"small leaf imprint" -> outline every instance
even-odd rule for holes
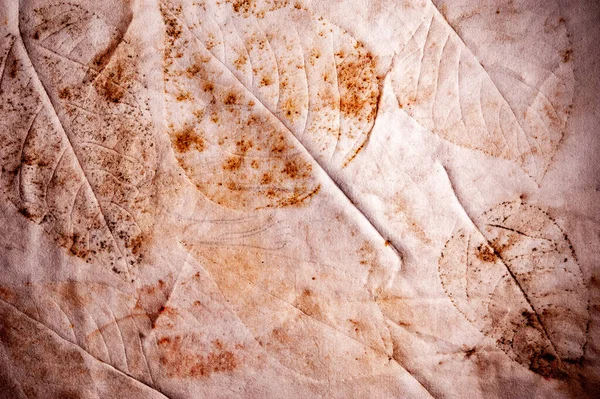
[[[535,206],[518,202],[505,202],[483,213],[482,231],[461,229],[453,235],[445,245],[439,261],[439,274],[444,289],[458,310],[475,326],[486,335],[495,339],[499,347],[517,362],[546,377],[563,379],[568,377],[583,358],[589,318],[587,290],[572,246],[568,238],[547,212]]]

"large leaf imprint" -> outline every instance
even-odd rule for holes
[[[95,359],[83,350],[62,338],[4,301],[0,301],[0,376],[0,397],[14,399],[41,398],[114,398],[118,397],[137,398],[165,398],[165,396],[113,368]],[[1,292],[0,298],[5,299]]]
[[[420,25],[395,57],[391,77],[399,105],[421,124],[443,138],[465,147],[482,151],[489,155],[510,160],[518,164],[525,172],[538,181],[543,177],[553,157],[563,133],[573,97],[574,79],[570,45],[564,23],[555,4],[523,2],[520,6],[509,0],[500,4],[475,6],[464,3],[454,4],[440,1],[442,11],[447,13],[449,24],[439,11],[430,5],[425,7]]]
[[[133,296],[105,284],[86,282],[67,281],[61,282],[35,283],[17,287],[0,287],[0,302],[11,304],[33,320],[40,323],[66,341],[73,343],[93,357],[145,383],[151,383],[150,365],[143,348],[142,336],[152,328],[149,317],[141,307],[142,294],[137,300]],[[11,342],[6,342],[7,348]]]
[[[289,136],[291,131],[318,161],[330,162],[340,168],[352,160],[364,145],[374,121],[379,93],[379,83],[375,74],[373,56],[359,43],[339,28],[300,9],[274,7],[261,12],[254,6],[248,8],[236,3],[207,2],[200,5],[174,5],[166,1],[161,6],[167,28],[165,56],[165,78],[170,134],[180,163],[192,181],[209,198],[224,205],[262,207],[291,205],[303,201],[318,189],[311,181],[311,166],[304,161]],[[308,26],[313,26],[310,37],[296,33]]]
[[[517,202],[499,204],[484,214],[485,223],[482,232],[464,229],[459,230],[446,244],[439,262],[440,277],[445,290],[455,305],[469,321],[487,335],[497,340],[497,344],[513,359],[542,375],[555,378],[564,378],[583,358],[589,318],[587,292],[581,271],[568,238],[546,212],[537,207]]]
[[[130,18],[126,9],[121,14],[121,19],[110,22],[74,3],[24,2],[21,12],[20,30],[23,41],[11,35],[3,38],[2,79],[0,89],[4,109],[1,128],[2,189],[23,214],[49,231],[72,253],[86,260],[104,265],[119,273],[127,273],[127,265],[135,262],[139,254],[144,216],[149,198],[148,184],[153,175],[154,150],[147,117],[139,100],[140,84],[136,80],[136,49],[123,38]]]

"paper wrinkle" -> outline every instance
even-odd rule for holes
[[[497,0],[485,5],[469,0],[335,1],[242,0],[206,1],[179,0],[107,1],[22,0],[0,4],[0,266],[0,391],[3,397],[342,398],[351,397],[593,397],[600,386],[598,311],[600,281],[593,248],[599,245],[595,167],[599,103],[592,93],[599,84],[596,44],[600,32],[582,10],[597,12],[597,6],[585,0],[567,4]]]

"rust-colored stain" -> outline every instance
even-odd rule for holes
[[[227,106],[232,106],[238,104],[238,97],[236,93],[234,92],[229,92],[231,93],[227,93],[223,101],[223,104]]]
[[[285,97],[272,111],[262,96],[244,87],[240,77],[250,68],[250,56],[234,53],[232,72],[210,52],[223,44],[211,32],[205,42],[190,33],[182,7],[169,6],[167,1],[159,3],[164,25],[163,80],[169,121],[166,131],[158,133],[151,124],[137,57],[140,52],[135,40],[116,28],[109,44],[71,68],[85,78],[65,85],[56,81],[59,72],[64,72],[64,55],[44,55],[49,71],[43,78],[62,125],[58,130],[45,98],[27,85],[32,72],[12,54],[7,58],[4,82],[0,84],[0,97],[10,113],[18,113],[15,138],[1,138],[7,157],[17,161],[2,166],[2,190],[24,217],[43,226],[72,255],[93,265],[104,264],[119,275],[142,273],[153,241],[152,227],[156,149],[153,136],[160,133],[168,135],[174,169],[210,201],[227,208],[256,209],[306,206],[320,191],[317,166],[295,138],[293,125],[308,114],[325,115],[323,126],[311,132],[353,142],[337,167],[347,167],[366,146],[377,115],[381,80],[376,74],[378,59],[360,42],[335,54],[332,69],[317,76],[326,89],[317,94],[318,107],[300,97]],[[547,263],[555,267],[543,273],[569,270],[571,287],[555,289],[571,307],[575,301],[568,290],[582,290],[574,248],[548,213],[522,203],[502,203],[486,214],[489,229],[482,232],[458,232],[448,241],[440,257],[440,275],[444,288],[460,312],[513,360],[545,378],[566,379],[576,374],[583,363],[588,321],[584,311],[553,303],[550,294],[535,291],[536,272]],[[245,367],[241,346],[205,335],[205,331],[181,332],[186,311],[203,312],[211,306],[205,298],[189,298],[189,309],[176,308],[173,292],[176,277],[172,273],[153,284],[138,283],[124,302],[131,306],[91,333],[76,321],[66,320],[76,341],[83,333],[89,354],[102,345],[110,355],[114,349],[103,335],[121,331],[122,325],[135,325],[136,335],[121,335],[125,349],[123,372],[138,380],[135,370],[146,365],[133,359],[126,338],[134,337],[142,350],[152,347],[162,374],[169,378],[206,380],[216,375],[235,374]],[[205,244],[205,259],[218,264],[211,271],[221,290],[231,296],[250,286],[293,295],[285,301],[296,316],[263,331],[255,342],[278,355],[283,366],[315,378],[330,378],[331,358],[317,333],[307,339],[315,349],[296,348],[311,328],[307,322],[331,323],[330,307],[341,297],[328,297],[316,284],[328,285],[327,275],[316,268],[307,275],[308,285],[267,279],[265,247],[274,252],[288,243],[274,238],[253,240],[254,229],[241,239],[218,245]],[[41,327],[1,309],[0,338],[11,358],[26,358],[24,365],[37,372],[36,361],[57,364],[56,370],[38,372],[37,380],[44,381],[48,375],[66,382],[74,373],[92,384],[86,360],[78,351],[68,352],[69,371],[55,355],[65,351],[42,334]],[[38,9],[43,21],[31,32],[23,32],[34,62],[40,62],[34,47],[47,45],[46,38],[56,29],[70,31],[79,18],[91,18],[89,13],[70,3],[61,3],[61,16]],[[67,317],[73,309],[88,309],[102,297],[110,298],[101,288],[82,292],[77,282],[61,283],[50,297]],[[388,241],[356,241],[355,266],[370,277],[379,266],[378,251],[392,244]],[[265,17],[265,13],[288,5],[288,1],[275,1],[263,11],[254,0],[226,0],[240,19]],[[253,70],[253,88],[296,90],[295,83],[266,69]],[[358,315],[344,315],[342,332],[357,342],[374,328]],[[26,288],[18,295],[12,288],[0,287],[1,300],[13,305],[35,297]],[[455,275],[443,269],[461,261],[461,281],[469,280],[463,296],[453,295]],[[494,277],[495,288],[485,295],[472,291],[490,282],[483,273],[500,264],[506,269]],[[485,310],[471,315],[458,302],[488,297]],[[457,351],[463,362],[482,362],[479,349],[463,347]],[[310,66],[316,67],[332,56],[317,48],[307,51]],[[20,89],[24,100],[19,109],[3,97],[11,85]],[[548,103],[541,108],[543,117],[558,127],[565,121]],[[426,90],[419,97],[406,97],[399,105],[410,111],[433,93]],[[424,242],[431,243],[409,215],[406,228]],[[539,229],[533,232],[508,224],[515,219],[527,220]],[[85,395],[75,388],[58,392],[57,397],[78,397]],[[565,320],[573,329],[574,341],[560,335]],[[393,347],[384,359],[406,361]],[[26,197],[19,192],[21,180],[33,187]],[[573,61],[571,48],[559,54],[564,63]],[[502,306],[519,295],[526,297],[510,309]],[[22,388],[26,396],[39,396],[30,383]],[[26,315],[40,314],[37,302],[28,306]],[[405,329],[417,327],[401,317],[395,322]],[[262,38],[252,45],[264,51],[270,44]],[[494,140],[488,140],[486,149],[497,151]],[[331,120],[339,124],[339,129],[325,127]],[[233,276],[224,290],[226,272]],[[22,332],[34,331],[34,339]],[[318,35],[327,36],[327,26]],[[38,117],[31,112],[42,108]],[[372,365],[364,359],[365,370]],[[200,281],[200,272],[191,278]]]
[[[296,98],[290,97],[285,100],[281,105],[282,112],[285,117],[292,122],[294,122],[301,116],[302,106]],[[281,84],[285,86],[285,80]]]
[[[323,312],[319,303],[319,298],[309,289],[304,289],[296,299],[295,304],[296,307],[306,314],[313,317],[323,317]]]
[[[239,362],[233,351],[226,348],[222,342],[218,340],[213,341],[208,349],[202,352],[197,352],[185,345],[195,341],[185,336],[176,335],[174,336],[164,336],[158,339],[157,343],[160,353],[160,362],[167,376],[171,378],[205,378],[216,373],[227,373],[232,372],[239,367]]]
[[[171,14],[169,9],[162,2],[160,5],[160,10],[165,24],[167,37],[168,36],[171,42],[180,38],[183,33],[183,29],[180,24],[177,20],[176,17]],[[179,6],[172,9],[172,11],[176,13],[176,15],[181,15],[181,7]],[[168,50],[164,50],[167,52]]]
[[[476,249],[476,254],[477,258],[484,262],[495,262],[498,258],[493,248],[487,245],[483,244],[480,244]]]
[[[274,83],[274,79],[270,76],[269,76],[266,75],[261,78],[259,86],[268,86]]]
[[[337,68],[337,76],[340,94],[340,109],[343,114],[350,117],[356,118],[358,122],[372,123],[375,120],[377,104],[379,97],[379,92],[378,81],[375,70],[375,61],[373,55],[365,50],[361,43],[357,43],[356,47],[355,54],[344,58],[344,60]],[[337,54],[341,59],[344,54]]]
[[[119,58],[107,66],[100,77],[95,82],[95,86],[99,93],[101,95],[109,102],[117,103],[121,101],[127,92],[128,89],[134,76],[134,72],[130,61],[120,58]]]
[[[69,100],[71,97],[71,93],[69,88],[68,87],[64,87],[66,88],[61,89],[58,94],[59,98],[66,100]]]
[[[181,93],[177,94],[176,99],[178,101],[187,101],[192,99],[192,96],[190,92],[179,92]]]
[[[256,5],[255,0],[227,0],[227,2],[231,4],[233,11],[237,12],[238,13],[242,12],[243,13],[248,13],[252,11],[252,10],[256,8]]]
[[[137,289],[136,302],[135,309],[141,309],[148,317],[153,326],[156,322],[157,318],[165,311],[164,305],[168,298],[169,288],[174,281],[171,273],[166,280],[159,279],[157,284],[145,285]]]
[[[16,298],[16,296],[14,292],[10,289],[9,288],[0,286],[0,299],[1,299],[9,303],[12,303]]]
[[[190,151],[192,148],[200,152],[204,150],[205,146],[205,142],[201,135],[197,134],[191,126],[186,126],[181,130],[174,132],[173,144],[176,150],[181,153]]]

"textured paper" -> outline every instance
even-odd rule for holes
[[[0,398],[540,398],[597,397],[600,391],[599,332],[600,271],[596,259],[600,247],[599,176],[599,7],[594,1],[430,1],[144,0],[116,1],[2,0],[0,12]]]

